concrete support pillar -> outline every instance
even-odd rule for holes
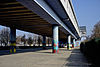
[[[42,40],[43,48],[44,49],[46,49],[46,36],[43,36],[43,42]]]
[[[38,36],[38,44],[40,47],[40,36]]]
[[[58,46],[59,48],[59,40],[58,42],[59,38],[58,36],[59,36],[58,32],[59,32],[58,26],[57,25],[53,25],[53,42],[52,40],[53,44],[52,42],[53,46],[53,53],[58,53],[59,51]]]
[[[75,46],[75,39],[73,39],[73,49]]]
[[[71,38],[72,49],[73,47],[74,49],[74,41],[73,40],[75,39]]]
[[[49,37],[48,39],[48,47],[49,45]]]
[[[70,36],[69,34],[68,39],[67,49],[70,49],[71,47],[70,48],[71,44],[71,34]]]
[[[15,53],[16,51],[16,29],[13,27],[11,27],[10,30],[10,53]]]

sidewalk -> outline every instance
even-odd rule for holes
[[[65,48],[61,48],[60,50],[59,48],[59,53],[57,54],[50,53],[53,51],[51,49],[47,50],[33,51],[34,52],[30,51],[32,52],[19,53],[10,55],[4,55],[0,56],[0,67],[88,67],[88,65],[89,65],[84,57],[80,52],[79,49],[76,48],[72,50],[68,50]]]
[[[89,64],[84,56],[80,51],[79,48],[76,48],[72,50],[71,55],[67,58],[66,62],[67,60],[65,67],[90,67],[92,65],[90,64]]]

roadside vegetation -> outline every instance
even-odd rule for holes
[[[29,34],[31,33],[24,34],[24,32],[21,36],[20,34],[18,35],[17,33],[16,38],[16,47],[19,48],[24,48],[22,49],[27,48],[32,48],[38,46],[38,47],[42,46],[43,37],[40,35],[38,35],[33,33]],[[10,29],[8,27],[4,27],[0,29],[0,50],[6,50],[10,49]],[[52,43],[52,39],[50,37],[46,37],[46,42],[48,45]]]
[[[93,64],[94,67],[95,65],[95,67],[99,65],[100,66],[99,62],[100,56],[100,51],[99,53],[100,49],[100,21],[96,24],[95,24],[93,29],[91,37],[88,38],[88,39],[81,43],[80,48],[81,51],[84,55],[89,61],[89,62]]]

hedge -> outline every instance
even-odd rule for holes
[[[80,45],[80,49],[81,51],[90,62],[94,64],[92,65],[96,65],[94,66],[99,65],[100,65],[99,63],[100,55],[100,51],[99,53],[100,49],[100,38],[95,38],[97,39],[93,39],[91,40],[86,42],[82,42]]]

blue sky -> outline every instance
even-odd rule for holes
[[[100,0],[72,0],[73,5],[74,9],[78,22],[79,25],[82,26],[86,26],[87,28],[87,35],[90,35],[94,25],[99,21],[100,21]]]

